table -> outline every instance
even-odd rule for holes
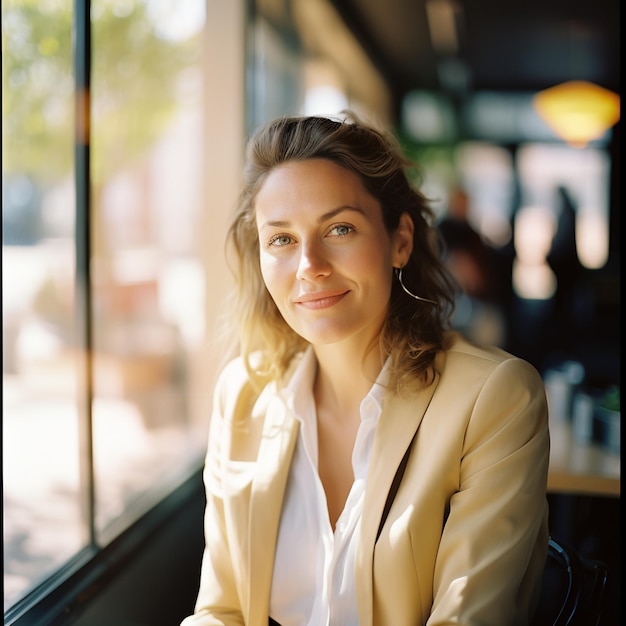
[[[579,443],[573,439],[571,424],[567,419],[550,419],[551,450],[548,477],[548,492],[596,496],[619,497],[621,488],[620,479],[620,454],[610,451],[595,443]]]

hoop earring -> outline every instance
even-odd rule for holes
[[[435,301],[418,296],[412,293],[404,284],[402,277],[402,272],[403,268],[401,267],[399,268],[394,268],[397,277],[400,285],[404,292],[413,298],[417,300],[430,303],[436,306],[437,303]]]

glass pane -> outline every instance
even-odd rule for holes
[[[205,257],[200,238],[205,227],[206,197],[202,174],[203,153],[204,78],[202,62],[202,32],[205,20],[204,1],[149,0],[116,2],[96,0],[92,4],[93,42],[92,93],[92,155],[94,343],[95,347],[93,413],[96,510],[96,530],[101,543],[109,541],[197,469],[204,452],[210,394],[193,393],[194,380],[202,374],[198,364],[206,337]]]
[[[2,172],[3,435],[4,610],[48,576],[86,544],[86,531],[81,519],[79,484],[79,453],[76,391],[77,365],[73,357],[75,256],[74,251],[75,196],[73,179],[74,113],[74,93],[72,69],[72,0],[30,1],[2,0],[3,75]]]

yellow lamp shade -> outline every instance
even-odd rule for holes
[[[557,135],[573,146],[584,147],[591,141],[600,137],[620,119],[620,99],[619,95],[611,91],[585,81],[569,81],[542,91],[536,94],[534,98],[534,105],[538,113]]]

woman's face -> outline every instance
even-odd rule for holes
[[[260,265],[266,287],[287,324],[298,334],[315,346],[356,339],[363,348],[380,333],[388,308],[394,266],[401,266],[406,263],[412,248],[413,223],[407,214],[403,214],[398,229],[390,236],[384,225],[380,204],[366,189],[356,174],[327,160],[314,159],[286,163],[271,171],[258,193],[255,206],[260,249]]]

